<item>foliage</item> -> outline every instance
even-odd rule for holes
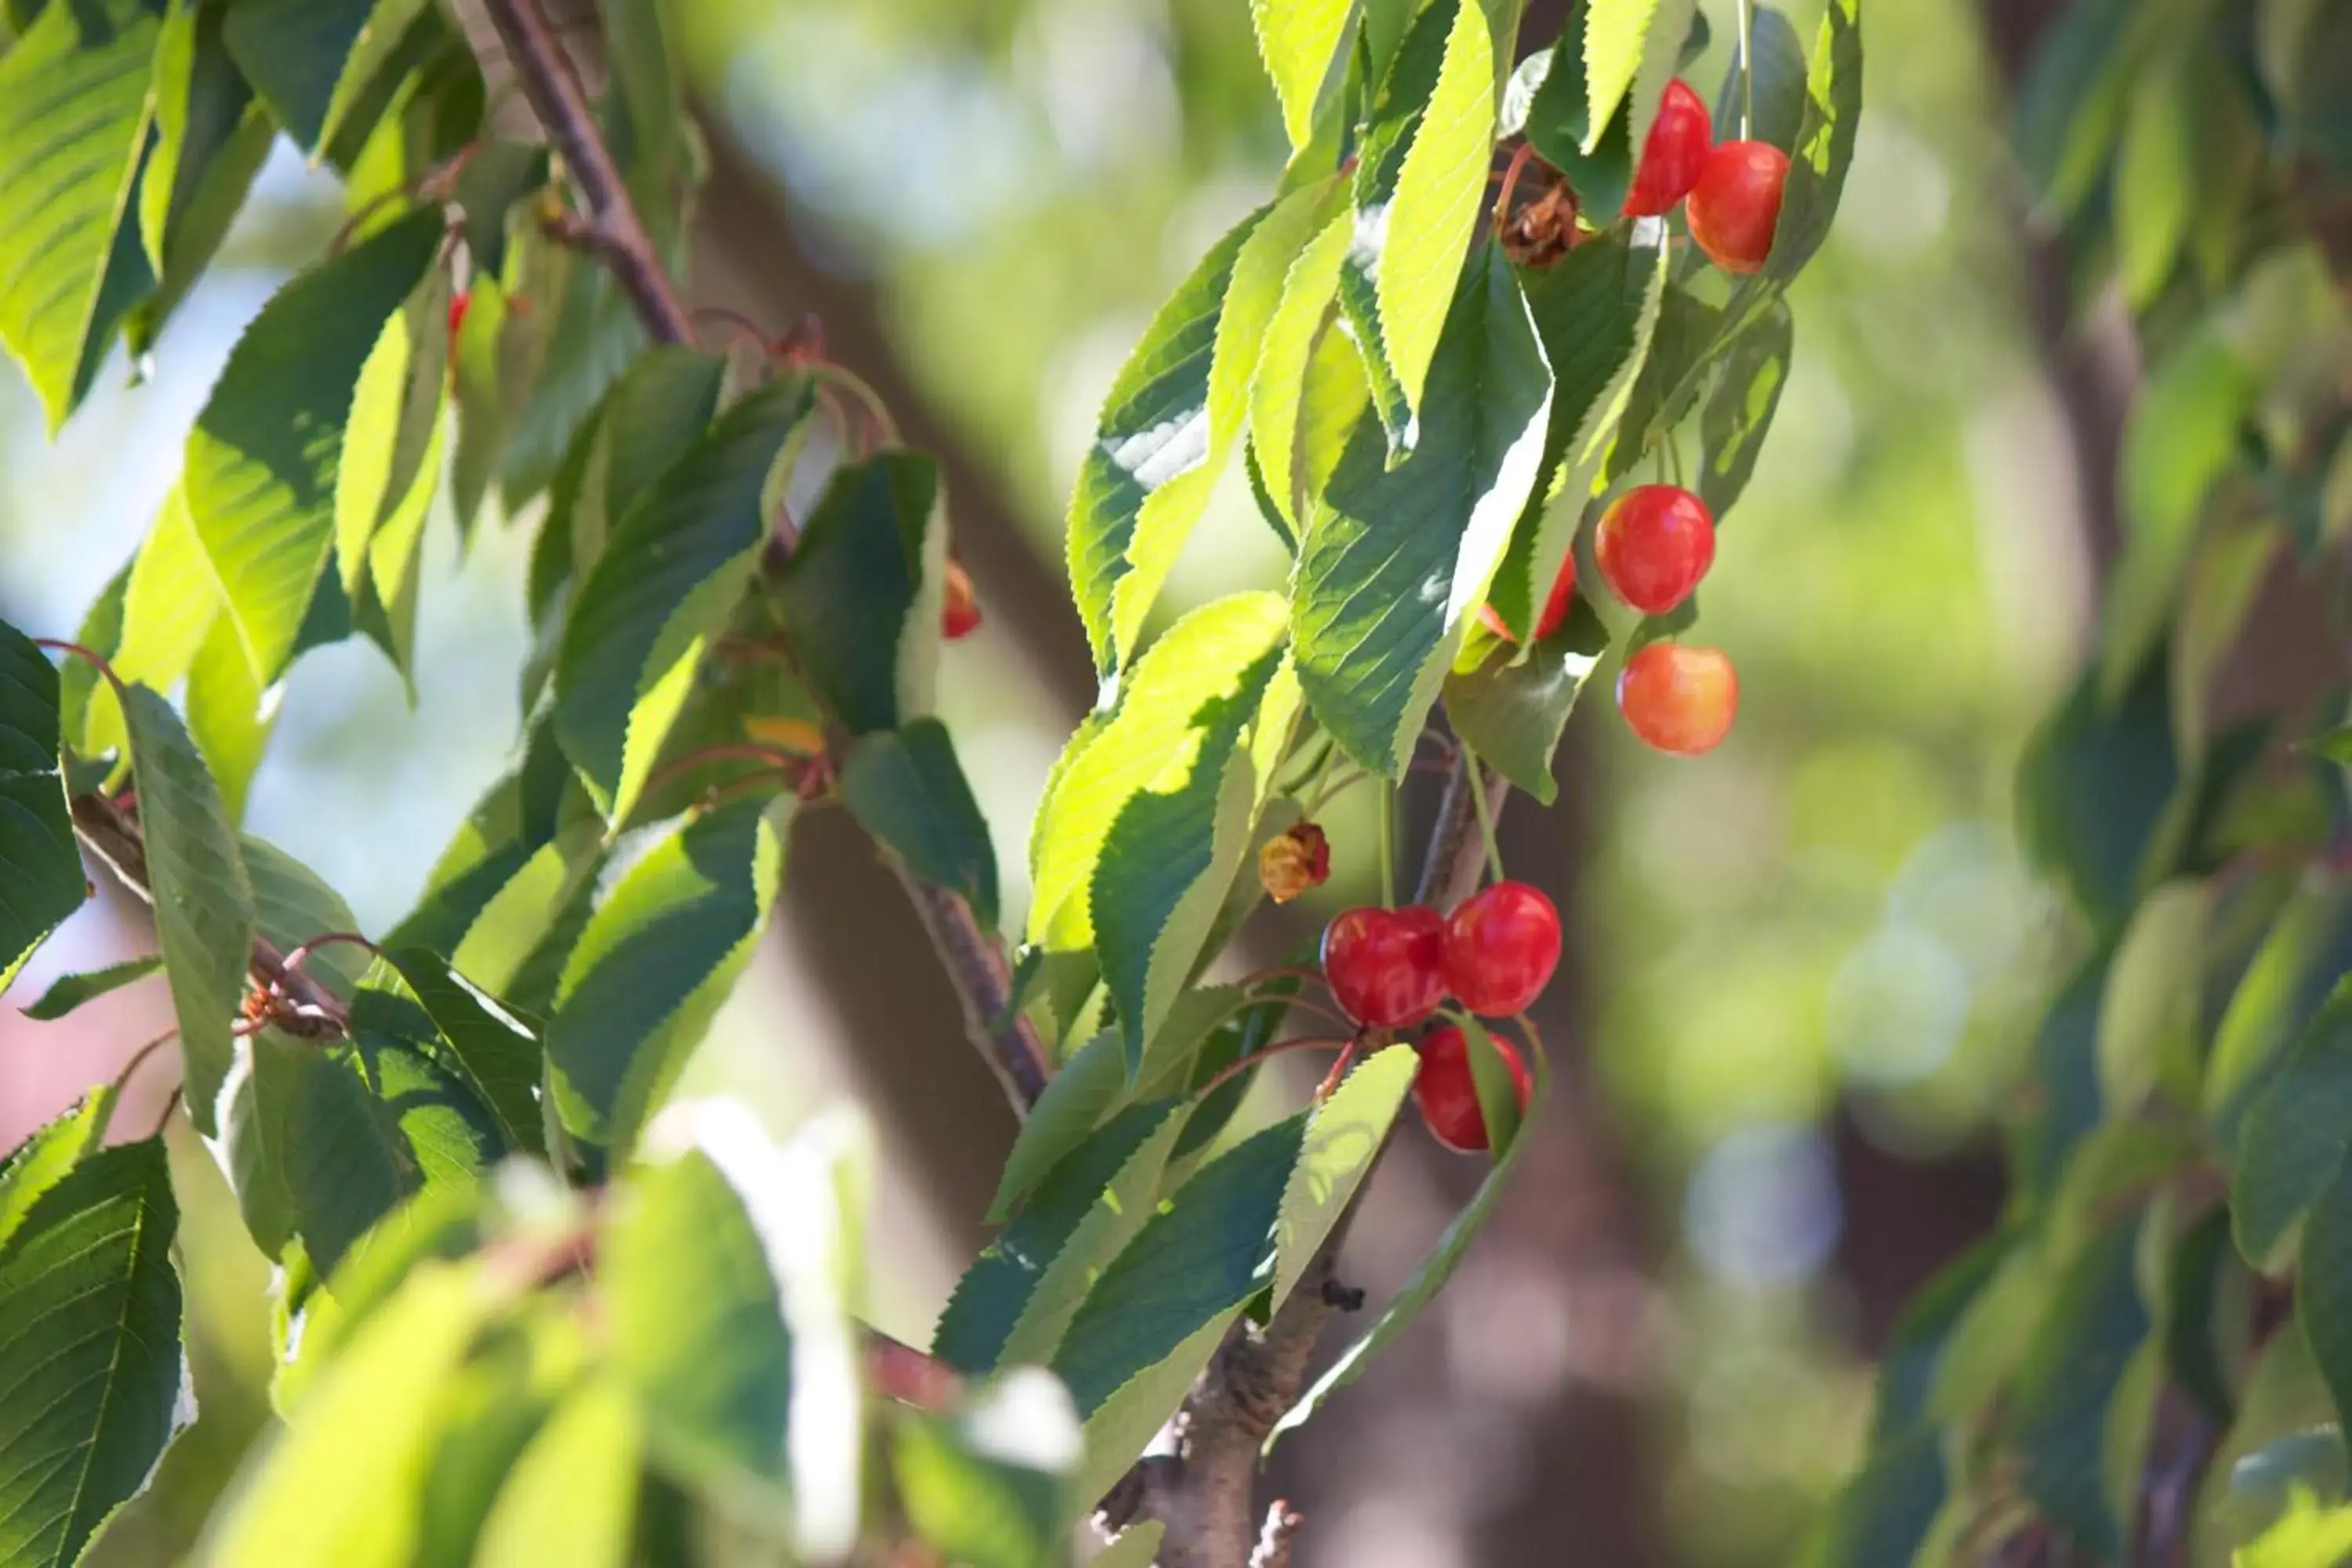
[[[795,343],[752,364],[680,342],[660,275],[698,163],[657,6],[608,0],[615,75],[583,128],[565,120],[567,67],[528,11],[491,0],[526,98],[561,142],[560,158],[492,139],[497,95],[466,35],[418,0],[107,0],[23,8],[0,60],[10,275],[0,333],[61,425],[116,339],[156,343],[278,132],[346,180],[347,222],[253,321],[188,437],[179,482],[77,647],[0,639],[0,973],[7,973],[82,899],[75,837],[151,900],[171,996],[188,1115],[225,1170],[253,1241],[274,1264],[283,1430],[213,1520],[203,1560],[304,1563],[815,1560],[920,1540],[960,1562],[1029,1563],[1060,1556],[1070,1531],[1167,1424],[1231,1332],[1255,1333],[1319,1289],[1314,1262],[1343,1229],[1398,1113],[1414,1061],[1409,1043],[1358,1038],[1326,1093],[1268,1125],[1230,1136],[1231,1083],[1316,1005],[1257,975],[1238,987],[1203,979],[1255,905],[1259,841],[1335,787],[1393,790],[1441,704],[1505,777],[1548,801],[1559,738],[1583,685],[1654,633],[1595,595],[1555,635],[1525,647],[1479,629],[1490,600],[1505,626],[1530,629],[1596,507],[1646,461],[1700,452],[1708,493],[1728,507],[1752,468],[1787,373],[1796,324],[1782,300],[1828,233],[1862,111],[1859,0],[1832,0],[1804,61],[1801,108],[1759,120],[1794,158],[1778,240],[1761,273],[1736,283],[1696,265],[1677,219],[1618,220],[1591,199],[1566,258],[1528,253],[1489,176],[1500,154],[1539,150],[1570,177],[1600,179],[1639,146],[1696,25],[1696,6],[1594,0],[1509,126],[1517,6],[1469,1],[1252,8],[1293,152],[1276,191],[1209,251],[1150,324],[1107,402],[1068,515],[1074,589],[1104,679],[1041,804],[1030,851],[1036,894],[1017,956],[998,929],[998,859],[952,738],[933,712],[948,588],[950,500],[931,459],[901,448],[845,369]],[[839,801],[925,905],[974,1018],[975,1043],[1062,1063],[1006,1173],[1002,1235],[966,1277],[911,1392],[887,1372],[905,1352],[858,1324],[866,1154],[848,1123],[824,1122],[785,1146],[730,1104],[664,1102],[768,921],[799,804]],[[415,652],[416,556],[445,494],[462,527],[494,499],[533,531],[526,734],[415,910],[375,941],[293,859],[237,830],[272,696],[310,652],[362,637],[405,675]],[[36,1137],[0,1177],[0,1300],[24,1299],[10,1421],[79,1463],[76,1478],[21,1471],[0,1514],[30,1561],[68,1562],[140,1486],[179,1420],[178,1285],[156,1138],[97,1150],[109,1099]],[[1282,587],[1235,594],[1154,636],[1151,610],[1211,486],[1246,459],[1295,565]],[[1472,1202],[1360,1342],[1290,1415],[1295,1426],[1359,1373],[1444,1285],[1536,1136],[1549,1077],[1537,1039],[1535,1099],[1517,1125],[1480,1033],[1481,1098],[1497,1108],[1493,1165]],[[2127,1386],[2129,1351],[2095,1310],[2126,1288],[2114,1231],[2070,1239],[2080,1334]],[[62,1012],[131,975],[87,976],[38,1005]],[[86,1336],[58,1303],[100,1297],[120,1308]],[[2053,1434],[2079,1458],[2078,1401],[2056,1400]],[[1800,78],[1782,49],[1765,107],[1795,101]]]

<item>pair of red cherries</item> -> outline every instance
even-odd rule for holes
[[[1324,933],[1321,968],[1335,1002],[1350,1019],[1368,1029],[1397,1029],[1430,1019],[1450,993],[1472,1014],[1504,1016],[1523,1012],[1538,996],[1557,968],[1561,951],[1561,926],[1556,906],[1539,889],[1507,879],[1474,895],[1445,918],[1425,906],[1351,909],[1334,918]],[[1465,1152],[1486,1150],[1490,1140],[1477,1100],[1463,1030],[1448,1024],[1431,1030],[1423,1043],[1412,1092],[1432,1132],[1449,1147]],[[1522,1108],[1531,1090],[1527,1067],[1515,1047],[1498,1037],[1495,1043],[1511,1074]]]
[[[1662,216],[1686,200],[1685,217],[1692,238],[1717,267],[1728,273],[1748,274],[1759,270],[1769,254],[1777,228],[1790,168],[1787,153],[1767,142],[1738,139],[1715,145],[1711,115],[1697,93],[1679,79],[1668,83],[1622,212],[1626,216]]]

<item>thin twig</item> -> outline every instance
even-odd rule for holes
[[[667,272],[603,138],[577,75],[536,0],[484,0],[484,5],[532,110],[578,184],[588,212],[578,238],[620,280],[648,334],[657,342],[678,344],[694,342],[693,319]],[[982,930],[969,906],[954,893],[920,880],[895,855],[884,854],[937,948],[962,1005],[968,1031],[994,1068],[1016,1110],[1025,1114],[1051,1077],[1049,1059],[1035,1029],[1012,1006],[1011,967],[1000,939]]]

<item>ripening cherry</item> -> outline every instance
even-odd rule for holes
[[[1686,216],[1691,237],[1720,269],[1734,274],[1753,273],[1761,268],[1773,244],[1790,167],[1788,155],[1767,142],[1734,140],[1717,146],[1709,153],[1687,198]]]
[[[950,561],[947,565],[941,635],[949,641],[960,640],[976,631],[982,623],[982,616],[970,575],[957,562]]]
[[[1732,724],[1738,702],[1738,679],[1730,660],[1719,650],[1665,642],[1649,643],[1627,660],[1618,680],[1618,701],[1629,725],[1638,737],[1655,749],[1680,755],[1697,755],[1711,750],[1722,741]]]
[[[1557,967],[1561,952],[1561,924],[1554,902],[1539,889],[1524,882],[1506,879],[1463,900],[1445,923],[1442,971],[1445,986],[1469,1011],[1483,1016],[1506,1016],[1523,1012],[1540,994]]]
[[[1421,1044],[1412,1092],[1426,1126],[1442,1144],[1459,1152],[1486,1152],[1491,1142],[1469,1064],[1467,1038],[1460,1027],[1445,1024],[1431,1030]],[[1489,1036],[1511,1075],[1519,1108],[1524,1112],[1531,1098],[1531,1078],[1521,1055],[1509,1040],[1499,1036]]]
[[[1622,216],[1637,217],[1664,216],[1688,195],[1697,181],[1714,139],[1710,110],[1698,94],[1679,78],[1669,82],[1643,146],[1643,152],[1622,210]]]
[[[1709,510],[1696,494],[1673,485],[1643,485],[1629,490],[1608,508],[1597,527],[1594,553],[1601,574],[1621,601],[1647,615],[1660,615],[1674,609],[1688,597],[1711,565],[1715,551],[1714,522]]]
[[[1418,1023],[1432,1015],[1445,996],[1442,967],[1444,926],[1436,911],[1423,905],[1401,909],[1359,908],[1341,912],[1326,926],[1321,951],[1322,970],[1335,1002],[1350,1019],[1369,1028],[1397,1028]]]
[[[1540,641],[1557,629],[1565,617],[1576,583],[1575,559],[1572,552],[1566,556],[1535,627],[1535,640]],[[1481,606],[1481,620],[1496,636],[1507,641],[1517,640],[1501,616],[1491,604]]]

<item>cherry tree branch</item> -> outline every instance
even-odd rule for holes
[[[526,100],[574,180],[587,210],[581,220],[566,226],[566,234],[608,268],[625,289],[648,335],[660,343],[692,342],[692,317],[664,263],[612,157],[573,66],[536,0],[483,0],[482,9],[494,27]],[[1051,1079],[1050,1060],[1035,1031],[1012,1005],[1011,969],[1002,941],[982,929],[963,900],[915,876],[898,857],[884,853],[936,948],[959,996],[969,1034],[995,1070],[1016,1110],[1025,1113]]]
[[[1104,1521],[1115,1529],[1136,1518],[1158,1518],[1166,1526],[1158,1561],[1161,1568],[1244,1568],[1247,1563],[1286,1562],[1297,1519],[1278,1503],[1260,1532],[1255,1482],[1265,1437],[1297,1403],[1307,1383],[1315,1349],[1331,1316],[1356,1295],[1338,1284],[1337,1259],[1370,1183],[1367,1177],[1293,1289],[1263,1332],[1244,1329],[1225,1342],[1177,1416],[1177,1454],[1148,1459],[1129,1474],[1104,1506]],[[1477,790],[1487,790],[1490,812],[1499,814],[1509,792],[1507,781],[1491,777],[1464,752],[1453,763],[1415,892],[1415,901],[1447,909],[1475,887],[1484,864],[1484,844],[1475,827]]]

